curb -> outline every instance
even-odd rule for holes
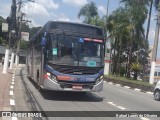
[[[154,87],[152,86],[148,86],[140,85],[135,83],[127,82],[119,80],[112,79],[108,78],[106,78],[103,80],[110,84],[118,86],[124,87],[128,89],[131,89],[136,91],[143,92],[148,94],[152,94],[153,96],[154,92]]]

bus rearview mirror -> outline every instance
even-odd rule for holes
[[[42,37],[41,42],[41,47],[45,47],[46,45],[46,38],[44,37]]]

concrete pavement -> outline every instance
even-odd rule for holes
[[[10,96],[9,92],[10,94],[10,88],[11,90],[10,86],[12,81],[12,79],[14,73],[14,69],[10,70],[12,69],[8,69],[7,74],[3,74],[2,72],[3,68],[2,64],[0,62],[0,111],[10,111],[11,109],[10,100]]]

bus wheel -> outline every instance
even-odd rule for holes
[[[156,90],[154,93],[154,99],[158,101],[160,101],[160,90]]]
[[[41,87],[39,81],[38,82],[38,91],[40,92],[44,92],[44,91]]]
[[[37,82],[38,88],[37,86],[39,92],[40,90],[41,92],[40,80],[39,74],[39,70],[37,70]]]
[[[79,92],[80,95],[85,95],[89,92]]]

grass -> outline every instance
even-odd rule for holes
[[[120,80],[125,82],[129,82],[141,85],[148,86],[155,86],[153,85],[152,85],[145,81],[141,81],[127,78],[126,77],[122,77],[114,75],[111,75],[111,74],[104,77],[113,79],[117,80]]]

